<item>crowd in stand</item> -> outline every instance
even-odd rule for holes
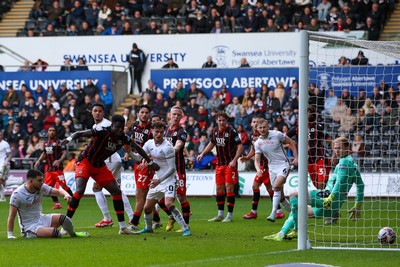
[[[271,128],[285,133],[291,128],[296,126],[298,121],[298,104],[299,85],[296,80],[287,88],[281,81],[273,88],[264,84],[259,88],[247,87],[240,96],[232,96],[227,87],[215,88],[209,98],[194,82],[186,89],[180,80],[176,87],[167,93],[150,80],[140,93],[140,97],[132,99],[131,105],[124,108],[123,115],[126,121],[125,133],[130,134],[130,126],[137,118],[137,113],[140,105],[145,104],[151,108],[153,115],[157,115],[168,123],[169,119],[169,111],[172,106],[181,106],[185,112],[181,125],[188,132],[187,149],[190,155],[187,161],[191,161],[203,151],[216,124],[215,117],[219,111],[225,111],[229,117],[228,121],[239,133],[246,152],[250,147],[251,120],[254,116],[262,114],[269,122]],[[8,141],[13,148],[14,158],[35,157],[40,146],[36,134],[43,138],[48,127],[55,124],[59,140],[63,139],[75,130],[92,128],[93,122],[91,108],[93,103],[102,102],[105,106],[106,118],[111,114],[113,100],[111,90],[107,85],[95,85],[89,77],[83,87],[79,82],[73,91],[64,83],[57,92],[51,85],[47,89],[39,86],[33,91],[24,84],[18,92],[10,85],[6,92],[0,90],[0,128],[4,133],[4,139]],[[339,92],[332,88],[319,88],[312,82],[309,86],[309,104],[315,106],[319,114],[318,118],[332,138],[346,134],[354,143],[354,155],[361,157],[366,155],[364,142],[368,136],[388,135],[391,142],[399,139],[400,97],[400,83],[391,85],[382,80],[368,96],[365,89],[361,89],[357,92],[351,92],[345,88]],[[339,65],[369,63],[361,50],[355,59],[347,60],[345,64],[339,59]],[[70,71],[76,68],[66,59],[60,71]],[[29,64],[22,67],[25,69],[30,68]],[[286,147],[290,156],[290,148]]]
[[[87,0],[62,1],[44,0],[36,0],[30,14],[24,30],[19,32],[17,36],[60,36],[116,35],[151,34],[223,33],[232,32],[287,32],[304,30],[315,31],[344,31],[363,30],[369,32],[369,40],[377,40],[382,29],[395,6],[395,0],[381,0],[377,1],[363,0],[307,0],[303,1],[281,0],[258,1],[240,0],[136,0],[103,1]]]

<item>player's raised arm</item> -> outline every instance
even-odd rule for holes
[[[72,134],[72,135],[65,139],[61,142],[61,145],[66,145],[72,141],[80,138],[81,137],[89,137],[93,136],[94,131],[90,129],[89,130],[85,130],[76,132]]]
[[[210,142],[206,147],[201,154],[197,156],[197,161],[200,162],[203,156],[210,152],[214,147],[216,145],[212,142]]]

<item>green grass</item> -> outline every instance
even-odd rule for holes
[[[93,225],[101,219],[101,214],[93,197],[84,197],[73,219],[77,231],[87,231],[91,233],[91,238],[35,239],[23,239],[19,237],[18,229],[14,230],[19,239],[9,241],[6,237],[6,224],[8,212],[8,203],[0,203],[0,219],[2,227],[0,234],[0,266],[143,266],[262,266],[273,264],[295,262],[309,262],[329,264],[337,266],[380,266],[383,262],[388,266],[398,266],[398,252],[392,251],[356,251],[334,250],[317,250],[297,251],[297,241],[271,242],[264,241],[262,237],[279,231],[283,221],[272,223],[266,221],[267,212],[270,208],[270,201],[263,199],[259,208],[259,218],[255,220],[245,220],[240,217],[249,211],[251,206],[251,199],[245,198],[237,199],[234,214],[234,223],[208,223],[206,220],[216,215],[216,206],[214,198],[190,198],[193,213],[190,224],[193,236],[189,237],[182,237],[180,233],[171,232],[167,233],[161,229],[152,234],[133,236],[119,236],[117,224],[110,228],[96,229]],[[352,231],[361,232],[370,227],[375,228],[379,225],[368,225],[369,220],[361,220],[358,226],[344,218],[345,214],[344,207],[339,224],[323,229],[332,232],[335,240],[339,240],[337,233],[353,235]],[[52,205],[50,198],[45,198],[44,203],[44,213],[50,213]],[[377,204],[375,200],[365,204],[366,210]],[[368,210],[364,217],[369,218],[376,215]],[[315,233],[316,240],[321,239],[322,231]],[[393,210],[397,210],[397,202],[390,204]],[[161,214],[163,222],[167,222],[165,214]],[[112,211],[112,205],[109,199],[109,206]],[[65,212],[66,204],[61,211]],[[134,203],[133,197],[130,203]],[[354,229],[349,231],[345,228]],[[113,218],[116,223],[115,214]],[[318,221],[317,226],[322,222]],[[140,226],[144,226],[143,221]]]

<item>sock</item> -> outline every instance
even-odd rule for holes
[[[159,215],[157,210],[155,208],[153,211],[153,221],[158,222],[162,221],[161,220],[160,216]]]
[[[280,231],[281,233],[286,234],[292,229],[294,228],[294,223],[293,216],[292,212],[291,212],[285,222]]]
[[[81,199],[83,195],[81,195],[76,192],[75,192],[72,197],[71,201],[68,207],[67,214],[66,213],[67,217],[72,218],[75,212],[79,205],[80,199]]]
[[[228,213],[233,213],[234,206],[235,202],[235,195],[232,191],[232,193],[228,193],[227,195],[227,199]]]
[[[257,211],[258,206],[260,198],[260,190],[258,189],[253,189],[252,207],[252,209],[253,211]]]
[[[222,216],[220,217],[223,217],[224,212],[225,198],[225,194],[223,193],[221,194],[217,194],[216,199],[218,210],[218,214],[220,214],[220,211],[222,211]],[[221,215],[217,215],[219,216]]]
[[[171,214],[171,213],[168,209],[165,204],[165,200],[163,197],[158,203],[158,204],[163,211],[164,209],[164,211],[169,217]]]
[[[124,206],[124,209],[128,216],[129,220],[133,220],[132,219],[134,215],[134,213],[130,204],[128,197],[123,193],[122,194],[122,198]]]
[[[281,195],[281,191],[275,191],[273,197],[273,205],[271,214],[275,214],[278,208],[279,203],[280,201]]]
[[[141,218],[141,213],[135,212],[134,213],[133,218],[131,220],[132,225],[138,226],[137,225],[139,224],[140,216]]]
[[[190,211],[190,204],[188,200],[184,201],[186,202],[181,203],[182,212],[183,218],[187,225],[188,223],[189,225]]]
[[[291,205],[287,199],[285,197],[285,199],[280,202],[280,203],[285,209],[286,210],[289,212],[291,212]]]
[[[4,188],[3,184],[0,184],[0,198],[3,198],[4,200],[5,196]]]
[[[151,230],[152,229],[153,213],[151,212],[148,214],[145,213],[144,216],[145,222],[146,224],[146,228]]]
[[[182,215],[178,209],[173,205],[169,208],[169,209],[171,213],[174,217],[175,221],[178,222],[181,227],[182,230],[185,230],[189,228],[185,221],[184,220]]]
[[[125,224],[124,213],[124,208],[122,199],[122,195],[114,195],[112,197],[114,208],[115,211],[117,216],[118,222],[120,222],[120,227],[122,221],[124,225]],[[121,228],[123,228],[122,226]]]
[[[296,197],[291,197],[290,199],[291,209],[291,213],[293,217],[294,224],[294,228],[297,229],[298,227],[297,228],[298,211],[298,198]]]
[[[61,238],[62,236],[60,231],[56,228],[53,229],[52,237],[55,238]]]
[[[97,203],[103,215],[104,220],[108,221],[111,220],[110,212],[109,211],[106,198],[103,192],[101,191],[97,192],[94,192],[96,200]]]
[[[5,198],[5,195],[4,188],[3,184],[0,184],[0,198]]]
[[[55,196],[51,196],[52,200],[53,200],[54,204],[59,203],[58,197]]]
[[[67,192],[71,197],[73,194],[73,193],[69,187],[67,190],[64,191],[68,191]]]
[[[71,219],[65,215],[61,214],[63,215],[60,215],[59,223],[65,231],[67,231],[70,236],[73,237],[75,236],[75,233],[73,224]]]

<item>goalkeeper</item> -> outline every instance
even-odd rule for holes
[[[347,195],[353,184],[356,184],[357,188],[356,202],[354,207],[348,211],[350,219],[357,220],[361,214],[361,206],[364,196],[364,186],[358,166],[355,162],[350,154],[350,147],[349,140],[345,137],[340,137],[334,140],[334,153],[339,159],[339,161],[335,168],[333,175],[330,177],[324,190],[314,190],[309,192],[308,201],[309,205],[308,210],[308,217],[323,218],[332,217],[332,215],[338,212],[343,204],[347,200]],[[298,200],[298,192],[292,194],[290,198],[291,206],[291,212],[288,218],[285,222],[279,233],[264,237],[265,240],[280,241],[284,239],[291,239],[297,237]]]

